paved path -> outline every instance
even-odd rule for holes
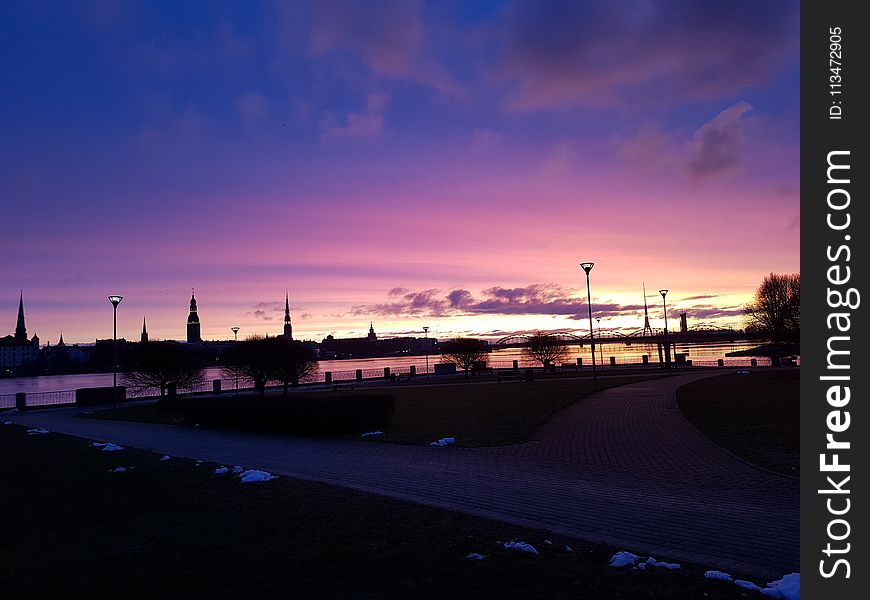
[[[672,560],[683,560],[771,579],[798,569],[799,513],[797,480],[757,470],[713,445],[681,416],[673,400],[678,386],[711,375],[707,372],[641,382],[599,392],[564,410],[536,433],[534,441],[510,446],[481,449],[420,447],[358,441],[287,438],[269,435],[77,418],[77,408],[26,413],[12,418],[17,422],[90,439],[109,441],[171,455],[262,468],[275,473],[339,485],[533,527]]]

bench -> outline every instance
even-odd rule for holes
[[[341,383],[334,383],[333,387],[333,391],[346,390],[353,390],[355,387],[354,383],[348,382],[343,382]]]
[[[498,382],[500,383],[504,381],[515,381],[522,382],[524,379],[521,374],[507,374],[498,376]]]

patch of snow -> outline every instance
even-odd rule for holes
[[[658,561],[652,557],[649,557],[646,562],[649,566],[662,567],[672,570],[680,569],[682,565],[675,563],[669,563],[661,561]]]
[[[456,441],[454,437],[446,437],[438,440],[429,444],[431,446],[447,446],[452,444]]]
[[[252,470],[254,469],[245,471],[240,474],[241,483],[259,482],[268,481],[276,478],[276,477],[267,472],[259,470]]]
[[[647,563],[642,562],[638,564],[636,568],[639,570],[645,570],[647,565]]]
[[[786,600],[800,600],[800,573],[792,573],[786,575],[781,579],[767,584],[767,588],[761,591],[762,593]],[[768,590],[772,590],[777,595],[767,594]]]
[[[43,428],[33,428],[35,429],[30,429],[25,432],[29,435],[39,435],[51,433],[49,431]]]
[[[111,472],[116,473],[122,473],[127,471],[127,468],[123,467],[124,466],[120,466],[111,471]]]
[[[214,474],[225,474],[229,472],[229,468],[224,466],[218,467],[220,468],[215,469]]]
[[[502,544],[505,549],[515,550],[528,553],[538,555],[538,551],[531,545],[525,542],[521,541],[513,541]]]
[[[761,588],[756,584],[746,580],[735,580],[734,583],[740,587],[751,590],[757,591],[761,591]]]
[[[14,423],[11,421],[4,421],[3,425],[11,425]]]
[[[382,431],[375,431],[371,432],[368,432],[361,435],[362,438],[371,437],[377,437],[385,435],[386,434]]]
[[[233,467],[233,472],[236,474],[242,473],[244,470],[244,468],[240,466],[237,465]]]
[[[543,543],[549,545],[553,545],[553,542],[550,540],[544,540]]]
[[[565,551],[574,553],[574,549],[571,546],[567,545],[565,547]]]
[[[165,455],[159,460],[164,461],[170,460],[171,457],[169,455]]]
[[[734,581],[731,575],[726,573],[714,570],[710,570],[705,572],[704,577],[708,579],[728,581]]]
[[[93,447],[101,447],[103,451],[116,451],[123,450],[123,447],[110,442],[106,443],[94,442],[90,445]]]
[[[483,560],[486,558],[484,555],[477,553],[471,553],[466,556],[467,559],[472,560]]]
[[[741,370],[736,372],[739,375],[746,375],[750,374],[750,372],[746,370]]]
[[[17,408],[13,408],[6,411],[3,411],[7,414],[14,414],[19,413],[19,409]]]
[[[626,551],[620,551],[611,556],[610,566],[617,567],[623,567],[635,564],[639,559],[638,556]]]

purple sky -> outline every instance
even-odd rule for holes
[[[787,1],[434,2],[127,2],[120,0],[44,2],[38,0],[0,5],[0,61],[6,82],[0,114],[0,179],[4,233],[0,240],[0,335],[14,330],[19,290],[24,290],[29,332],[45,340],[88,341],[111,335],[110,292],[126,296],[119,309],[119,335],[136,338],[145,315],[153,338],[183,338],[190,288],[196,287],[205,339],[226,339],[235,324],[245,333],[280,333],[284,292],[289,289],[297,338],[363,334],[371,319],[381,334],[412,332],[429,325],[436,336],[585,327],[585,280],[578,262],[592,260],[593,307],[604,328],[642,327],[642,284],[645,280],[655,326],[661,326],[661,287],[669,288],[668,308],[689,313],[690,323],[740,324],[740,309],[766,273],[799,270],[799,100],[798,3]]]

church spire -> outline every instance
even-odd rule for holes
[[[60,333],[59,343],[58,341],[58,347],[63,347],[65,346],[62,330]]]
[[[283,336],[289,340],[292,340],[292,326],[290,313],[289,300],[289,290],[285,294],[285,303],[284,326]]]
[[[194,292],[193,288],[190,303],[190,310],[187,322],[187,343],[202,343],[201,332],[201,324],[198,316],[197,303]]]
[[[25,324],[25,319],[23,303],[23,289],[20,294],[17,323],[15,333],[15,340],[22,342],[27,342],[27,336]]]
[[[141,343],[145,343],[149,341],[147,330],[146,321],[145,317],[143,315],[143,323],[142,332],[140,337],[140,341]]]

